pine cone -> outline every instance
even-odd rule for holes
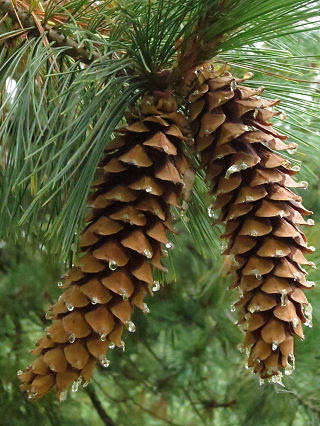
[[[246,332],[244,344],[249,355],[248,364],[263,379],[280,382],[283,368],[286,374],[290,374],[294,366],[294,335],[304,338],[301,322],[311,326],[311,308],[303,291],[310,288],[315,284],[306,280],[306,272],[302,265],[314,265],[303,256],[315,249],[306,245],[306,236],[299,230],[299,225],[311,226],[313,222],[302,217],[313,213],[302,207],[301,198],[288,188],[307,188],[307,182],[297,182],[293,177],[299,169],[274,151],[295,150],[297,145],[285,143],[286,138],[273,129],[269,120],[279,113],[270,109],[280,101],[260,98],[263,88],[253,89],[238,84],[251,76],[247,75],[242,79],[236,79],[229,73],[218,75],[204,69],[198,71],[197,86],[190,97],[190,118],[196,143],[212,194],[216,196],[215,202],[209,209],[209,215],[213,217],[215,209],[221,212],[215,223],[226,224],[225,232],[222,236],[226,246],[223,253],[233,257],[236,279],[233,287],[239,287],[240,299],[235,305],[241,309],[239,324]]]
[[[33,354],[38,356],[25,372],[20,372],[21,388],[28,392],[29,398],[40,398],[54,386],[60,399],[64,398],[67,390],[72,383],[74,391],[83,380],[86,385],[98,360],[103,367],[110,365],[106,355],[108,348],[124,347],[121,338],[124,326],[132,333],[136,328],[131,320],[134,305],[146,313],[148,308],[144,301],[145,294],[159,289],[160,283],[154,282],[152,268],[166,272],[161,260],[165,253],[161,246],[172,247],[167,237],[167,231],[172,231],[170,206],[180,207],[180,199],[184,192],[183,181],[185,173],[190,173],[188,162],[182,151],[187,125],[184,116],[177,112],[176,102],[169,93],[157,92],[153,97],[146,95],[136,113],[140,115],[140,120],[132,111],[128,126],[120,129],[112,143],[107,146],[104,158],[99,167],[101,175],[93,185],[93,192],[89,199],[91,210],[86,227],[82,234],[80,242],[80,260],[65,276],[61,287],[67,288],[56,303],[50,309],[49,314],[54,321],[43,338],[39,340]]]

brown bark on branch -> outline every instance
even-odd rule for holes
[[[87,390],[87,393],[90,398],[92,403],[101,419],[104,423],[107,426],[116,426],[115,424],[105,411],[102,405],[95,392],[90,386]]]
[[[49,41],[54,43],[55,46],[62,47],[67,47],[66,54],[87,64],[89,64],[100,57],[98,52],[90,53],[89,50],[84,47],[79,47],[78,43],[70,37],[64,35],[60,32],[49,25],[47,23],[44,27]],[[20,23],[23,27],[28,28],[34,28],[35,31],[39,33],[36,23],[33,17],[30,13],[26,11],[21,8],[14,6],[11,0],[0,0],[0,10],[3,14],[7,14],[15,21]]]

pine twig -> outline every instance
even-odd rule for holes
[[[87,389],[87,393],[92,403],[104,424],[104,425],[109,426],[116,426],[115,424],[109,416],[105,411],[93,388],[92,387],[88,387]]]
[[[132,397],[127,393],[127,394],[129,397],[131,402],[138,407],[149,414],[153,417],[160,420],[165,423],[172,426],[182,426],[178,424],[173,422],[168,419],[165,419],[157,415],[152,411],[148,409],[139,403]],[[122,389],[122,391],[126,392],[125,388],[119,383],[116,384]]]
[[[77,42],[70,37],[64,35],[60,32],[49,25],[45,24],[44,29],[46,31],[48,40],[58,47],[67,47],[66,54],[87,64],[89,64],[100,57],[99,52],[94,52],[91,57],[89,50],[84,47],[79,47]],[[9,16],[24,27],[30,29],[39,33],[35,20],[31,14],[19,7],[14,6],[11,0],[0,0],[0,11],[4,14]]]
[[[300,404],[306,408],[311,410],[315,412],[318,417],[320,418],[320,409],[314,406],[310,401],[306,400],[300,396],[297,392],[298,391],[290,390],[290,393],[294,395],[297,400],[298,400]]]
[[[185,387],[181,386],[181,390],[182,390],[186,397],[189,401],[191,405],[191,406],[196,414],[205,426],[206,423],[206,421],[205,419],[202,415],[201,413],[196,406],[190,395]],[[147,342],[140,340],[152,355],[159,363],[165,371],[165,366],[164,366],[162,361],[155,353],[152,349],[147,343]]]
[[[99,388],[101,391],[107,398],[116,403],[130,402],[134,405],[135,405],[143,411],[149,414],[153,417],[168,425],[173,426],[183,426],[181,425],[173,422],[167,419],[162,418],[157,415],[151,410],[145,407],[136,401],[127,391],[121,384],[117,382],[117,386],[125,393],[125,399],[122,400],[116,399],[110,396],[101,385],[99,382],[95,381],[95,383]]]

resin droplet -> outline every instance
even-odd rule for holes
[[[250,79],[253,77],[254,73],[252,72],[246,72],[243,77],[245,80]]]
[[[277,254],[275,255],[280,257],[284,255],[284,252],[281,250],[276,250],[275,254]]]
[[[71,335],[70,333],[68,340],[70,344],[71,342],[71,344],[75,342],[75,334],[73,333]]]
[[[282,290],[281,299],[281,306],[286,306],[286,297],[287,293],[286,290]]]
[[[312,328],[312,305],[309,303],[305,305],[303,305],[303,313],[306,318],[306,320],[305,325],[311,328]]]
[[[143,252],[144,256],[149,259],[153,258],[152,257],[152,254],[149,250],[145,249]]]
[[[101,334],[100,336],[100,340],[103,341],[107,340],[106,339],[106,334]]]
[[[298,272],[297,272],[295,273],[294,274],[294,281],[296,281],[302,278],[302,274]]]
[[[285,215],[285,211],[284,210],[280,210],[279,213],[280,218],[283,218]]]
[[[76,392],[78,391],[79,383],[78,381],[74,381],[72,385],[72,389],[71,387],[72,392]]]
[[[58,288],[59,287],[62,287],[63,286],[63,282],[61,281],[57,283]]]
[[[228,246],[228,242],[226,240],[222,240],[221,245],[221,251],[222,253],[226,250]]]
[[[296,153],[297,151],[297,146],[295,146],[295,147],[287,149],[287,152],[292,155]]]
[[[85,381],[82,385],[83,388],[86,388],[89,384],[90,382],[89,381]]]
[[[32,392],[28,394],[28,399],[35,399],[37,397],[38,393],[36,392]]]
[[[125,343],[122,339],[121,342],[120,348],[121,348],[124,353],[125,351]]]
[[[281,112],[279,116],[280,119],[282,120],[286,120],[287,116],[288,115],[284,112]]]
[[[19,376],[24,373],[23,372],[22,370],[18,370],[17,372],[17,376]]]
[[[273,351],[277,350],[278,346],[278,342],[277,341],[273,341],[272,346],[272,351]]]
[[[295,317],[297,318],[294,318],[291,322],[293,327],[296,328],[298,326],[299,322],[299,318]]]
[[[125,324],[129,332],[131,332],[131,333],[135,332],[136,328],[134,323],[131,321],[126,321]]]
[[[280,372],[276,375],[272,376],[272,378],[268,380],[270,381],[268,382],[272,383],[277,384],[283,387],[285,387],[282,381],[282,374]]]
[[[262,276],[259,270],[255,269],[254,269],[250,272],[252,272],[252,276],[253,274],[257,280],[261,280],[262,278]]]
[[[295,365],[295,357],[293,353],[291,351],[288,356],[289,357],[289,361],[291,362],[294,367]]]
[[[62,391],[59,396],[59,401],[62,402],[66,400],[67,396],[67,391]]]
[[[117,264],[114,260],[110,260],[109,263],[109,269],[113,271],[117,269]]]
[[[258,236],[258,231],[254,230],[251,230],[250,235],[254,237]]]
[[[315,222],[314,221],[313,219],[308,219],[307,222],[308,225],[313,226]]]
[[[113,342],[112,341],[109,345],[109,349],[114,349],[115,347],[115,343]]]
[[[303,181],[299,182],[299,188],[307,190],[305,189],[308,189],[308,185],[309,185],[307,181]]]
[[[231,175],[242,170],[244,170],[248,168],[248,165],[244,162],[240,162],[242,163],[235,164],[228,168],[226,172],[225,177],[227,179],[229,179]]]
[[[210,218],[214,218],[214,211],[212,207],[213,206],[209,206],[207,209],[208,213],[208,215]]]
[[[265,384],[265,380],[260,377],[259,380],[259,385],[262,386]]]
[[[109,361],[105,356],[101,355],[99,358],[100,364],[105,368],[109,367],[110,363],[110,359]]]
[[[122,288],[120,288],[119,292],[123,299],[124,300],[128,300],[129,296],[126,290]]]
[[[282,162],[282,166],[288,169],[290,168],[291,164],[291,162],[287,160],[285,160]]]
[[[68,303],[66,303],[67,310],[69,311],[73,311],[74,310],[74,306],[72,304]]]
[[[244,348],[242,344],[238,344],[237,347],[237,349],[241,352],[239,353],[244,353]]]
[[[155,281],[153,286],[152,289],[153,292],[159,291],[161,286],[160,287],[160,283],[157,281]]]
[[[91,304],[95,305],[96,304],[100,301],[95,297],[94,296],[91,300]]]
[[[168,249],[174,248],[174,246],[172,242],[169,242],[165,244],[165,247]]]
[[[148,307],[146,303],[144,303],[143,308],[143,312],[146,313],[150,313],[150,309]]]
[[[153,189],[151,186],[149,186],[144,190],[148,193],[151,193]]]
[[[45,315],[45,319],[48,320],[50,320],[54,318],[54,316],[52,312],[47,312]]]
[[[295,165],[291,167],[292,170],[298,172],[300,171],[300,166],[296,165]]]
[[[248,307],[248,311],[251,313],[253,313],[260,310],[260,307],[257,305],[251,305]]]
[[[231,312],[235,312],[236,309],[234,304],[231,304],[230,306],[230,310]]]
[[[288,363],[284,370],[285,375],[292,375],[292,374],[294,370],[291,364]]]

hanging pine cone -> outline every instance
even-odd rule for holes
[[[140,119],[132,112],[128,126],[120,129],[112,143],[107,146],[104,158],[98,170],[102,173],[93,187],[93,192],[89,199],[90,214],[87,225],[81,236],[80,245],[81,253],[79,261],[65,276],[61,287],[66,288],[56,304],[50,308],[49,314],[53,319],[53,323],[47,330],[46,336],[40,339],[33,353],[37,358],[25,372],[20,372],[21,388],[28,392],[29,398],[40,398],[54,386],[60,399],[64,398],[67,389],[73,384],[74,391],[82,381],[88,384],[97,361],[104,367],[108,367],[107,350],[115,346],[123,347],[122,334],[124,326],[132,333],[136,328],[131,320],[134,305],[147,314],[148,308],[144,301],[145,294],[159,289],[160,284],[153,279],[152,267],[166,273],[166,268],[160,263],[164,254],[163,245],[172,246],[167,237],[167,231],[172,231],[170,206],[180,207],[180,201],[185,191],[183,183],[184,175],[190,173],[188,162],[182,151],[183,143],[186,139],[186,120],[177,110],[176,102],[169,93],[157,92],[153,97],[147,95],[141,103],[139,111]]]
[[[297,182],[293,177],[299,169],[274,151],[290,151],[296,148],[296,144],[286,144],[285,137],[272,128],[270,119],[280,113],[270,110],[279,101],[260,98],[263,88],[255,89],[238,85],[250,76],[238,80],[228,72],[218,75],[205,68],[197,72],[197,86],[190,97],[190,118],[197,147],[211,192],[216,198],[208,213],[213,217],[215,209],[221,212],[215,223],[226,224],[222,238],[225,243],[224,254],[233,256],[236,279],[233,287],[239,287],[240,299],[235,305],[241,309],[239,324],[246,332],[244,346],[249,354],[248,365],[264,379],[281,382],[281,367],[290,375],[294,366],[294,335],[304,338],[301,322],[311,326],[311,308],[303,291],[312,287],[314,283],[306,280],[306,272],[302,265],[314,265],[303,256],[315,249],[306,245],[306,236],[299,230],[299,225],[311,226],[314,222],[303,217],[312,213],[302,206],[300,197],[288,188],[307,188],[307,182]]]

